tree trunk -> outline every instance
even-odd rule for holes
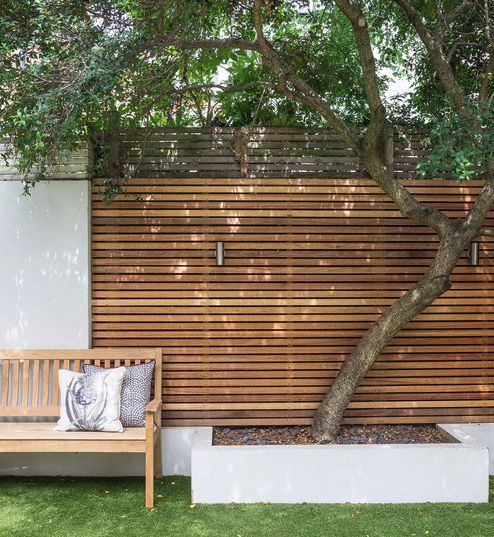
[[[328,393],[318,409],[313,422],[311,434],[314,439],[320,442],[331,442],[336,438],[344,412],[361,381],[373,364],[396,334],[403,327],[451,287],[450,275],[463,251],[475,234],[472,230],[465,228],[463,221],[454,222],[452,230],[442,238],[435,257],[423,278],[404,295],[390,306],[373,324],[357,345],[352,353],[342,365]]]

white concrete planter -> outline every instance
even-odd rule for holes
[[[196,435],[192,448],[192,497],[194,503],[254,503],[259,502],[282,503],[408,503],[431,502],[488,502],[489,457],[487,448],[476,444],[434,444],[364,445],[212,446],[212,429],[206,429]]]
[[[494,423],[464,423],[460,424],[446,424],[438,426],[447,434],[448,434],[456,440],[469,445],[479,445],[486,446],[489,451],[489,471],[490,475],[494,475]]]

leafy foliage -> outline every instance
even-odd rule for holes
[[[0,77],[0,109],[1,113],[0,136],[10,137],[13,143],[13,151],[20,154],[18,168],[27,174],[34,171],[34,175],[28,184],[42,177],[50,156],[59,149],[74,149],[79,141],[87,139],[92,133],[106,129],[122,88],[122,73],[125,68],[124,60],[129,37],[124,28],[120,28],[110,35],[98,29],[99,21],[95,19],[76,1],[58,4],[25,1],[20,3],[8,1],[2,5],[2,16],[0,20],[0,45],[2,70]]]
[[[256,52],[227,47],[218,49],[184,48],[174,45],[173,41],[224,38],[254,39],[251,0],[84,0],[3,0],[0,6],[0,136],[12,139],[14,152],[20,154],[19,168],[26,176],[26,189],[43,177],[52,154],[62,149],[73,149],[82,140],[95,140],[122,127],[200,125],[328,126],[316,110],[293,100],[276,89],[277,80]],[[421,172],[438,175],[446,170],[464,180],[475,167],[485,168],[493,138],[488,134],[471,134],[455,113],[432,68],[431,61],[415,31],[396,3],[385,0],[368,0],[361,3],[368,22],[377,61],[380,88],[388,111],[388,120],[397,125],[434,126],[429,139],[435,150]],[[348,124],[361,128],[368,124],[369,114],[358,53],[351,25],[332,0],[272,0],[264,4],[264,32],[282,59]],[[468,99],[476,98],[490,46],[488,36],[494,34],[491,20],[486,21],[480,2],[474,2],[476,8],[460,13],[444,31],[444,41],[455,73]],[[413,2],[432,31],[442,31],[439,12],[446,18],[461,5],[460,0],[417,1]],[[388,92],[394,78],[406,82],[404,91]],[[486,111],[478,110],[489,133],[493,124]],[[119,185],[110,180],[109,200]]]
[[[430,177],[436,175],[446,175],[457,180],[469,180],[489,172],[489,164],[494,158],[494,112],[490,109],[483,109],[472,106],[468,118],[462,115],[451,113],[431,128],[429,136],[425,139],[425,145],[431,147],[431,153],[428,159],[418,165],[419,174],[423,177]],[[472,127],[472,117],[479,126],[479,130]]]

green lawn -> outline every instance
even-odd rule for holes
[[[319,537],[494,537],[494,479],[491,483],[491,503],[485,504],[358,505],[247,505],[232,504],[212,506],[190,505],[190,480],[181,476],[157,481],[157,501],[154,511],[145,511],[143,480],[138,478],[101,479],[85,478],[0,478],[0,537],[34,536],[39,537],[119,537],[179,537],[300,537],[304,536]]]

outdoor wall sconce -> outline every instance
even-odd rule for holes
[[[479,243],[477,242],[471,242],[470,245],[468,256],[470,260],[471,265],[474,266],[478,266],[479,262]]]
[[[219,266],[223,266],[224,264],[224,243],[221,241],[217,241],[216,244],[216,265]]]

